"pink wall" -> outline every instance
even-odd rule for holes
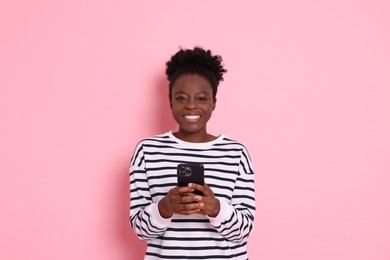
[[[250,151],[256,170],[257,212],[256,227],[249,243],[250,259],[279,260],[351,260],[390,260],[390,2],[381,0],[273,1],[47,1],[8,0],[0,2],[0,175],[0,259],[61,259],[141,259],[145,248],[144,243],[136,239],[128,224],[129,199],[127,169],[134,147],[140,138],[168,130],[173,127],[168,108],[166,81],[163,74],[165,61],[181,46],[190,48],[197,44],[209,48],[222,55],[229,71],[220,89],[217,107],[209,130],[215,134],[224,133],[245,143]]]

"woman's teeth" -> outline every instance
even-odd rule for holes
[[[187,119],[191,120],[195,120],[201,117],[198,115],[185,115],[184,117]]]

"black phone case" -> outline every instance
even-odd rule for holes
[[[184,164],[180,164],[177,166],[177,170],[178,186],[187,186],[189,182],[190,183],[195,183],[199,184],[204,185],[204,167],[202,164],[194,163],[186,163]],[[202,193],[196,190],[195,189],[194,193],[199,195],[203,195]]]

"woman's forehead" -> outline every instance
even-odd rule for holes
[[[204,92],[208,93],[208,92],[212,91],[212,89],[211,85],[208,81],[207,79],[202,76],[195,74],[185,74],[178,78],[175,82],[172,88],[172,91],[176,93],[177,92]]]

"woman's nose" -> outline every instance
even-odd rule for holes
[[[195,100],[191,99],[189,99],[186,105],[186,108],[189,109],[193,109],[197,108],[197,106]]]

